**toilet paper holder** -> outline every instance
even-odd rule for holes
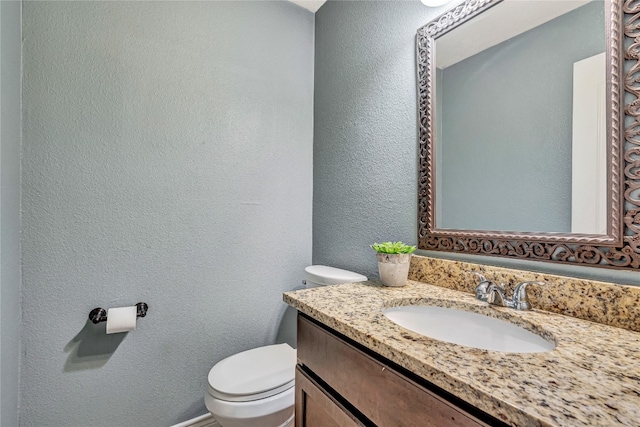
[[[105,309],[98,307],[91,310],[88,317],[90,321],[96,324],[107,321],[107,312]],[[148,309],[148,304],[141,302],[136,304],[137,310],[137,317],[145,317],[147,313]]]

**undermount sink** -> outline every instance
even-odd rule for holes
[[[552,351],[556,345],[543,338],[521,327],[502,320],[476,313],[450,308],[434,306],[401,306],[388,308],[383,310],[384,315],[395,323],[411,331],[442,341],[480,349],[512,353],[534,353]]]

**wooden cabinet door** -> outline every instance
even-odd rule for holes
[[[363,426],[346,409],[325,392],[319,384],[313,380],[297,367],[295,381],[296,392],[295,403],[295,427],[356,427]]]

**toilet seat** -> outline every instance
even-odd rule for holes
[[[261,347],[245,351],[226,358],[214,365],[208,376],[208,392],[212,397],[229,402],[247,402],[270,397],[294,387],[296,356],[296,350],[286,344],[280,344]]]

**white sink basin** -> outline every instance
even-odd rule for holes
[[[389,308],[383,310],[384,315],[395,323],[414,332],[442,341],[480,349],[513,353],[534,353],[551,351],[555,348],[555,344],[549,342],[540,336],[513,324],[494,318],[475,313],[449,308],[433,306],[401,306]]]

